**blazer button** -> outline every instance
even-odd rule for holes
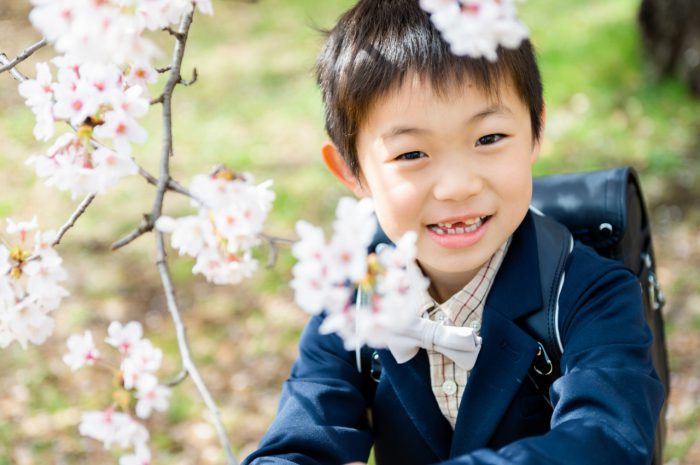
[[[456,383],[452,380],[448,380],[443,383],[442,388],[443,392],[447,395],[454,395],[457,391],[457,387]]]

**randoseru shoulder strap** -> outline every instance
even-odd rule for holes
[[[565,266],[574,244],[573,237],[565,226],[531,208],[536,232],[541,289],[543,300],[543,308],[528,316],[522,323],[522,328],[540,343],[540,350],[533,366],[535,376],[531,378],[540,391],[549,399],[548,388],[560,375],[560,361],[563,349],[559,331],[559,297],[565,278]]]

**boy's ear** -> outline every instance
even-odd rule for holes
[[[341,183],[347,187],[358,197],[366,197],[368,193],[359,180],[352,172],[343,158],[336,146],[331,141],[327,141],[322,144],[321,151],[324,162],[329,170]]]

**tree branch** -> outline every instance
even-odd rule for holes
[[[191,377],[203,400],[212,415],[220,441],[226,453],[228,465],[237,465],[237,461],[234,455],[218,409],[191,356],[185,327],[182,321],[178,307],[167,261],[164,236],[161,231],[155,230],[157,253],[157,263],[167,301],[168,309],[174,322],[184,370]],[[194,13],[194,9],[182,18],[177,32],[168,30],[176,39],[169,78],[163,92],[162,112],[163,124],[163,136],[160,169],[160,176],[158,180],[156,196],[150,218],[152,222],[162,215],[164,195],[170,184],[170,158],[173,153],[172,118],[172,96],[176,85],[180,83],[181,77],[181,68],[187,39]]]
[[[142,235],[153,230],[154,228],[155,221],[152,220],[149,214],[144,214],[144,217],[141,223],[138,227],[121,239],[120,239],[112,244],[111,249],[113,251],[117,250],[129,244],[135,240]]]
[[[157,266],[159,270],[167,301],[168,309],[175,325],[178,343],[183,365],[183,371],[190,376],[199,392],[206,406],[213,415],[215,425],[221,443],[227,455],[227,464],[232,465],[237,465],[237,461],[234,455],[218,409],[191,356],[185,326],[182,320],[176,300],[170,272],[168,267],[164,236],[160,230],[155,232],[158,254]]]
[[[184,367],[173,379],[165,383],[165,385],[169,387],[173,387],[179,384],[185,380],[187,378],[188,374],[187,370]]]
[[[28,78],[20,72],[13,66],[9,68],[10,75],[16,80],[20,82],[26,81]],[[3,68],[11,62],[5,53],[0,53],[0,65],[3,65]]]
[[[199,200],[188,190],[175,180],[170,179],[166,188],[170,191],[176,192],[183,195],[193,199],[199,202]],[[148,183],[157,186],[158,184],[158,179],[143,168],[139,165],[139,174],[146,179]]]
[[[198,73],[196,68],[193,68],[193,75],[192,79],[188,80],[185,80],[180,77],[179,84],[181,84],[185,86],[189,86],[194,84],[197,81],[198,77]]]
[[[279,253],[279,245],[292,245],[295,241],[290,239],[273,236],[271,236],[263,233],[259,236],[268,243],[269,251],[268,256],[268,260],[266,266],[268,268],[272,268],[277,261]]]
[[[43,37],[40,41],[32,45],[26,49],[21,52],[16,58],[3,64],[0,68],[0,74],[4,72],[12,69],[32,55],[35,52],[39,49],[43,47],[47,44],[47,40]],[[8,57],[4,54],[1,55],[6,58]]]
[[[60,229],[52,245],[54,247],[60,244],[62,238],[68,230],[74,226],[78,218],[83,215],[89,206],[96,196],[96,194],[88,194],[85,198],[79,205],[76,210],[71,216],[67,222]]]
[[[161,95],[156,98],[155,98],[150,101],[150,105],[161,104],[163,103],[164,96],[161,93]]]
[[[178,40],[178,42],[182,42],[186,40],[186,34],[188,33],[184,33],[180,31],[176,31],[170,27],[168,26],[161,29],[166,32],[167,32]]]

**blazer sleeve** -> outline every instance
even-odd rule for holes
[[[257,450],[243,461],[242,465],[285,464],[313,465],[350,463],[356,461],[367,462],[372,442],[367,416],[367,403],[363,394],[363,378],[356,368],[355,353],[345,350],[341,340],[335,335],[321,335],[318,330],[323,317],[315,316],[310,320],[301,336],[299,346],[300,354],[292,369],[289,379],[284,383],[276,419],[261,441]]]
[[[631,271],[615,262],[602,259],[589,249],[577,247],[569,262],[564,286],[560,299],[560,327],[564,349],[561,361],[562,375],[550,388],[550,396],[554,406],[550,432],[516,441],[498,450],[482,449],[445,461],[442,465],[527,465],[650,464],[653,454],[656,424],[664,399],[664,390],[653,367],[649,350],[652,340],[651,332],[645,322],[640,288],[637,278]]]

